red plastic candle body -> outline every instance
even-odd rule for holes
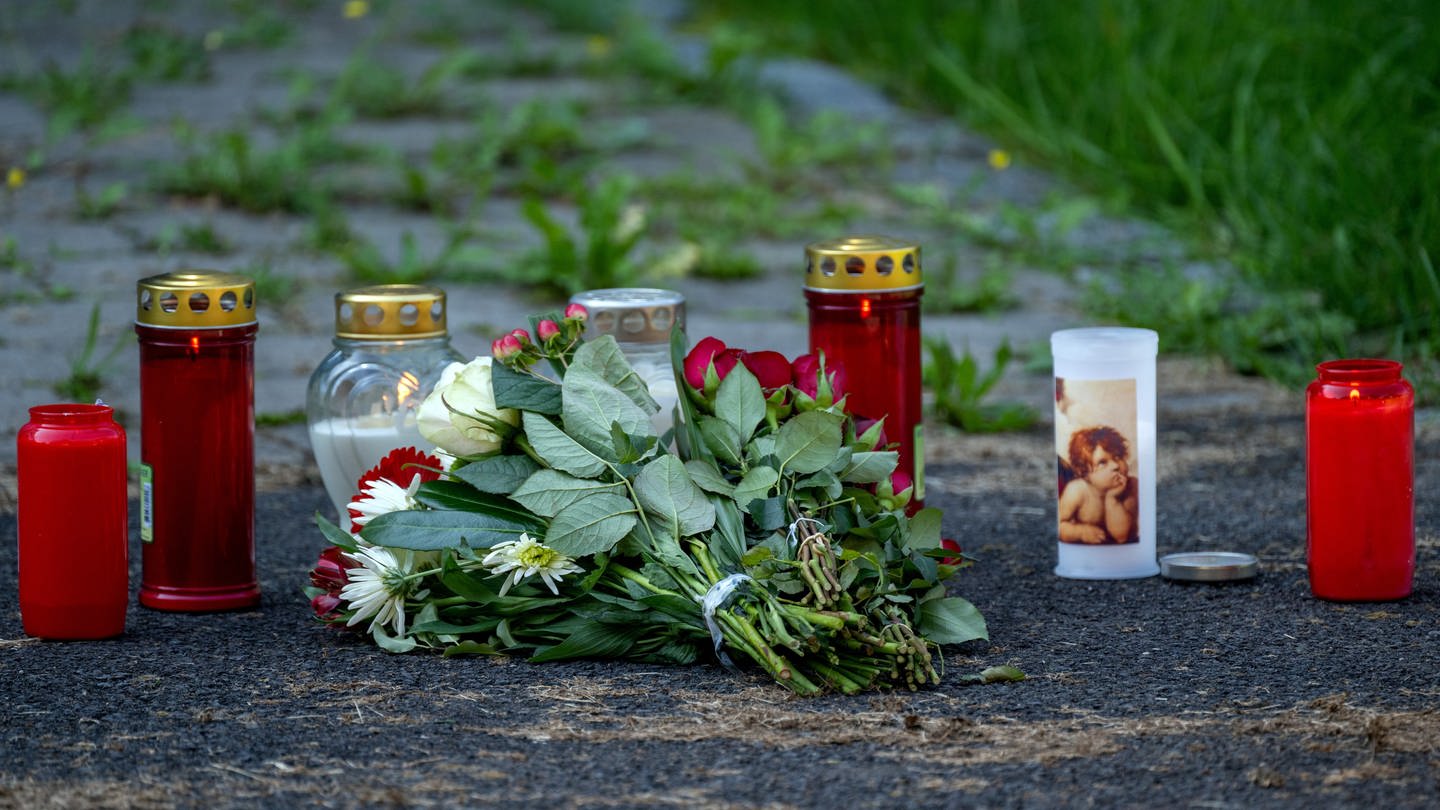
[[[857,237],[808,245],[805,293],[809,314],[810,351],[824,353],[828,361],[843,361],[849,380],[847,410],[858,417],[884,418],[887,440],[898,443],[898,472],[908,473],[914,485],[912,510],[921,506],[924,494],[921,376],[920,298],[923,292],[918,247],[902,241],[878,237]]]
[[[114,421],[111,407],[99,405],[56,404],[30,408],[31,421],[20,430],[17,440],[19,492],[18,527],[19,599],[24,630],[28,635],[52,639],[88,639],[112,637],[124,631],[128,594],[128,543],[126,477],[126,442],[123,428]]]
[[[1312,593],[1319,598],[1348,601],[1372,601],[1404,598],[1411,593],[1415,557],[1413,495],[1413,387],[1401,377],[1401,364],[1392,360],[1334,360],[1317,365],[1319,377],[1307,387],[1307,442],[1308,560]]]
[[[253,321],[253,287],[242,277],[198,273],[156,277],[141,282],[141,310],[136,327],[140,342],[142,495],[142,581],[139,602],[146,607],[177,611],[217,611],[253,606],[259,602],[254,543],[254,411],[253,398],[254,342],[258,327]],[[206,303],[179,322],[218,322],[221,326],[156,326],[145,321],[163,319],[143,309],[149,284],[152,303],[165,302],[166,286],[182,275],[194,289],[204,288]],[[220,311],[208,316],[213,299],[223,296],[227,283],[242,291],[248,312]],[[202,293],[182,291],[177,307],[196,306]],[[253,322],[229,326],[230,322],[247,317]]]

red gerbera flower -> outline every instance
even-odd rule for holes
[[[386,479],[403,488],[407,488],[418,476],[422,482],[437,480],[440,476],[433,468],[441,467],[441,462],[437,457],[424,453],[413,447],[407,447],[394,449],[376,465],[361,476],[357,483],[356,489],[357,493],[364,492],[367,486],[380,479]],[[351,532],[358,532],[362,527],[352,520],[362,515],[357,510],[349,509],[349,514],[352,519]]]

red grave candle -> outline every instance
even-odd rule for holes
[[[244,276],[196,270],[153,277],[139,281],[136,329],[140,343],[142,495],[141,514],[142,566],[141,605],[171,611],[215,611],[255,606],[259,601],[254,552],[254,408],[253,401],[254,341],[257,330],[253,281]]]
[[[919,247],[907,241],[885,237],[859,236],[814,243],[807,246],[804,291],[809,311],[810,351],[824,353],[828,361],[843,361],[850,382],[847,411],[865,418],[884,418],[887,439],[898,444],[899,461],[896,471],[910,474],[914,487],[911,512],[923,506],[924,488],[923,430],[921,415],[921,358],[920,299],[923,289]]]
[[[1318,378],[1306,388],[1307,450],[1308,558],[1312,593],[1319,598],[1346,601],[1371,601],[1400,599],[1411,593],[1415,557],[1413,494],[1413,387],[1401,377],[1401,363],[1387,360],[1355,359],[1324,362],[1317,366]]]
[[[28,635],[51,639],[96,639],[119,635],[124,631],[128,594],[128,541],[126,475],[126,440],[123,428],[114,421],[112,408],[104,405],[56,404],[29,408],[31,419],[17,436],[19,599],[23,628]]]

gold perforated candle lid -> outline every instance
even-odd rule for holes
[[[837,239],[816,242],[806,246],[806,264],[804,285],[806,289],[840,292],[876,292],[909,290],[923,287],[919,246],[910,241],[884,236],[851,236]]]
[[[256,322],[256,300],[253,279],[245,275],[205,270],[186,270],[143,278],[137,282],[137,303],[136,324],[166,328],[215,329],[249,325]]]
[[[385,284],[352,289],[337,293],[335,297],[335,334],[338,338],[368,340],[393,340],[443,337],[447,335],[446,293],[438,287],[406,284]]]

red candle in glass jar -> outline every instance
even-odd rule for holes
[[[886,437],[899,445],[897,472],[909,473],[914,486],[911,512],[923,506],[924,488],[923,429],[921,411],[921,357],[920,300],[923,290],[919,246],[903,240],[877,236],[858,236],[814,243],[807,246],[804,291],[809,312],[810,351],[824,353],[827,360],[844,362],[850,381],[846,408],[851,414],[872,419],[884,418]]]
[[[19,603],[24,631],[29,635],[49,639],[95,639],[120,635],[124,630],[128,597],[128,543],[125,432],[114,420],[112,408],[104,405],[56,404],[30,408],[31,421],[17,434]]]
[[[1308,558],[1312,594],[1321,598],[1346,601],[1377,601],[1403,598],[1411,593],[1415,558],[1413,491],[1413,387],[1401,377],[1402,364],[1391,360],[1355,359],[1325,362],[1317,365],[1318,377],[1306,391],[1307,452]]]
[[[191,271],[151,277],[139,281],[136,329],[140,343],[142,496],[141,510],[142,572],[140,603],[149,608],[176,611],[215,611],[255,606],[259,601],[254,549],[254,407],[253,402],[254,340],[258,329],[253,281],[246,276],[205,271]]]

